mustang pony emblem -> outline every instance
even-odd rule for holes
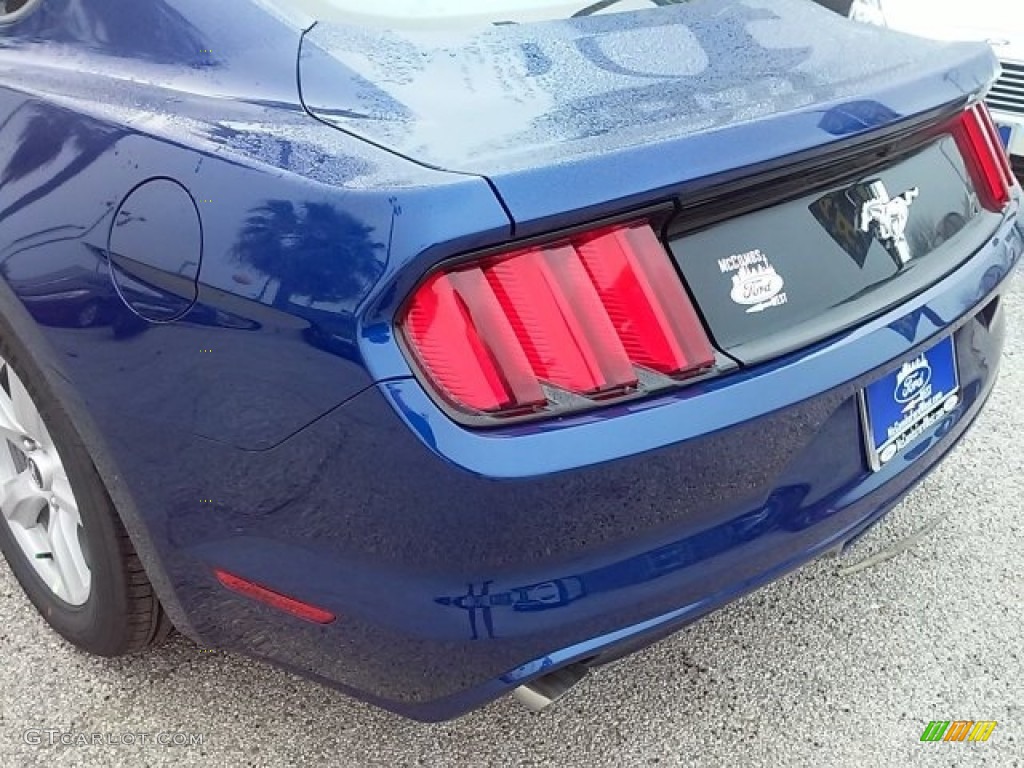
[[[905,235],[909,218],[910,206],[919,195],[919,189],[914,187],[895,197],[891,198],[882,180],[876,180],[867,184],[867,190],[871,198],[864,202],[858,215],[857,227],[860,231],[871,234],[879,240],[897,262],[897,266],[902,266],[911,260],[910,247]]]

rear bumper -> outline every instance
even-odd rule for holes
[[[858,535],[928,472],[967,430],[994,384],[1003,340],[1002,295],[1022,249],[1022,231],[1009,219],[994,239],[960,269],[895,312],[811,349],[667,396],[545,424],[484,433],[469,432],[446,419],[411,378],[381,383],[270,451],[246,453],[208,442],[195,446],[183,468],[219,485],[217,512],[181,513],[150,524],[171,586],[198,641],[262,657],[419,720],[452,718],[562,664],[650,642]],[[916,352],[946,335],[955,334],[963,393],[962,405],[925,433],[917,446],[876,473],[869,472],[862,445],[856,392]],[[211,567],[224,568],[334,612],[339,618],[327,627],[304,623],[223,591],[210,574]],[[162,483],[139,484],[156,501],[183,479],[166,476]]]

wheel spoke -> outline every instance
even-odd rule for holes
[[[60,471],[54,473],[50,494],[56,501],[59,508],[69,514],[76,525],[81,525],[81,521],[78,507],[71,489],[70,483],[62,468]]]
[[[33,527],[38,524],[39,516],[46,500],[41,491],[32,480],[30,473],[26,470],[16,475],[4,484],[0,493],[0,509],[5,519],[26,529]]]
[[[11,441],[20,448],[24,444],[24,440],[30,437],[17,418],[15,405],[12,398],[0,387],[0,437],[4,437]]]
[[[59,507],[51,508],[47,536],[50,544],[53,562],[60,579],[59,588],[55,590],[60,598],[73,604],[80,604],[88,597],[90,582],[90,572],[84,560],[78,537],[78,513],[76,509],[65,509]]]
[[[49,450],[54,450],[47,431],[43,425],[42,419],[34,402],[18,376],[9,373],[9,382],[11,393],[11,401],[16,424],[33,440]]]

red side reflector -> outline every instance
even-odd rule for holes
[[[410,350],[428,383],[448,402],[469,415],[507,416],[570,410],[596,400],[606,401],[638,392],[641,368],[680,380],[714,367],[715,354],[670,258],[647,221],[608,227],[552,243],[461,264],[431,277],[417,290],[400,324]],[[576,399],[559,396],[558,391],[575,395]]]
[[[974,181],[981,204],[987,209],[998,212],[1003,211],[1010,201],[1010,190],[1014,183],[1008,160],[985,105],[978,104],[962,114],[954,123],[953,134]]]
[[[233,591],[305,620],[321,624],[327,624],[333,622],[336,618],[333,613],[284,595],[225,571],[218,569],[214,569],[214,574],[223,586]]]

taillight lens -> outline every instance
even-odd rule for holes
[[[706,372],[715,365],[715,353],[668,255],[648,222],[644,221],[611,226],[555,242],[456,265],[432,275],[414,295],[399,323],[407,346],[429,386],[447,402],[466,415],[496,418],[560,412],[632,395]]]
[[[981,204],[987,209],[998,212],[1004,210],[1010,201],[1014,180],[1007,155],[986,106],[979,103],[962,114],[954,123],[953,134],[974,181]]]

